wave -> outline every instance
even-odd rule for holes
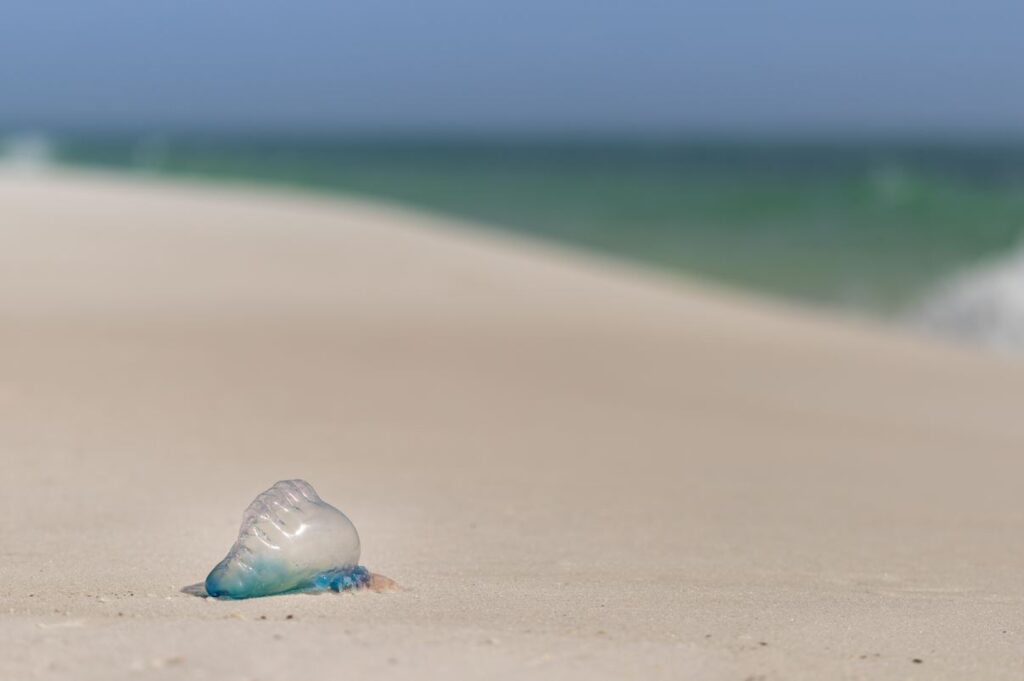
[[[956,339],[981,345],[1001,351],[1024,352],[1024,243],[1006,257],[965,271],[940,285],[917,311],[913,321],[925,330]]]
[[[38,171],[52,164],[55,154],[55,146],[52,140],[45,135],[37,133],[19,133],[0,139],[0,166],[7,170],[30,171]]]

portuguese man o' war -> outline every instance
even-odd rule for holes
[[[360,540],[353,523],[339,510],[323,501],[308,482],[296,479],[278,482],[255,498],[245,511],[238,538],[224,559],[213,568],[205,582],[207,595],[220,598],[240,599],[297,592],[337,591],[367,587],[379,591],[395,586],[391,580],[371,573],[359,564]]]

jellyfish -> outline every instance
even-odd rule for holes
[[[303,479],[280,481],[257,496],[245,511],[238,537],[225,558],[216,565],[205,580],[205,592],[215,598],[241,599],[297,592],[341,591],[351,589],[369,588],[376,591],[393,590],[394,582],[359,565],[360,541],[356,528],[346,515],[321,499],[311,485]]]

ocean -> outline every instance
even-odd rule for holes
[[[81,135],[50,138],[48,152],[60,162],[226,181],[240,179],[379,198],[612,255],[670,271],[699,276],[766,294],[888,318],[916,318],[933,327],[984,325],[1005,312],[962,310],[965,289],[990,276],[992,266],[1005,273],[1024,229],[1024,143],[887,141],[663,140],[450,137],[180,136]],[[1024,321],[1024,293],[1018,305]]]

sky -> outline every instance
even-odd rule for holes
[[[423,0],[404,2],[393,0],[4,0],[0,21],[0,128],[301,130],[621,131],[647,133],[714,132],[905,132],[1024,133],[1024,2],[996,0],[950,3],[933,0],[749,0],[643,0],[612,2],[597,0]]]

